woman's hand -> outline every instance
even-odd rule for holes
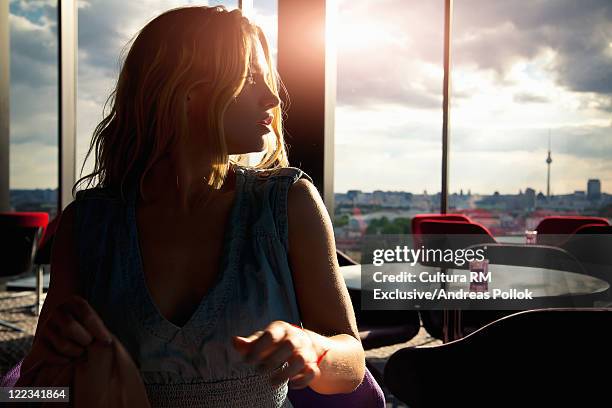
[[[247,337],[233,336],[234,347],[243,355],[245,361],[256,365],[263,372],[270,371],[279,367],[288,361],[288,367],[275,373],[270,380],[276,385],[288,380],[291,388],[304,388],[321,375],[317,360],[321,354],[307,331],[284,321],[273,321],[262,331],[256,332]]]
[[[60,304],[52,311],[45,322],[38,322],[43,325],[37,332],[30,352],[24,360],[23,366],[26,370],[36,363],[45,362],[59,364],[64,364],[83,355],[87,346],[96,340],[109,345],[113,343],[111,334],[95,311],[81,296],[74,295],[66,301]]]

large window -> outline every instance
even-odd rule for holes
[[[488,227],[499,239],[512,241],[537,225],[542,216],[556,214],[597,215],[612,218],[612,196],[606,193],[612,185],[612,146],[610,114],[612,106],[612,5],[608,2],[588,2],[577,7],[575,1],[510,2],[502,0],[454,1],[452,37],[452,62],[448,212],[464,213]],[[356,1],[341,1],[338,16],[338,77],[335,142],[335,205],[334,224],[338,248],[359,260],[359,245],[365,234],[409,233],[409,219],[416,213],[440,212],[441,173],[443,17],[444,2]]]
[[[443,2],[411,2],[397,1],[375,2],[365,0],[351,1],[340,1],[333,33],[337,47],[337,105],[335,115],[334,225],[337,247],[359,261],[361,243],[364,235],[382,233],[409,233],[408,220],[417,212],[439,212],[441,175],[441,117],[443,69]]]
[[[496,236],[522,235],[526,229],[532,229],[543,216],[558,214],[611,215],[612,196],[604,193],[612,188],[612,141],[610,115],[612,108],[612,3],[563,1],[519,2],[481,0],[455,2],[453,36],[453,82],[451,124],[450,187],[451,195],[449,199],[451,210],[466,213],[473,219],[487,225]],[[549,145],[552,162],[547,163]]]
[[[10,205],[13,211],[39,211],[48,212],[52,218],[57,212],[58,173],[58,62],[57,1],[38,2],[18,1],[11,0],[9,5],[10,65],[10,112],[9,177]]]

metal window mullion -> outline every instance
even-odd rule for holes
[[[10,41],[9,18],[9,1],[4,1],[0,3],[0,168],[0,211],[8,211],[10,208],[10,181],[9,177],[10,171],[9,161],[10,147]]]
[[[59,140],[58,146],[59,180],[58,213],[64,209],[73,199],[71,191],[72,187],[76,181],[76,106],[77,76],[77,9],[76,0],[58,0],[58,94]]]
[[[252,16],[253,8],[253,0],[238,0],[238,8],[242,11],[243,15],[247,17],[248,18]]]
[[[449,122],[450,108],[449,104],[450,96],[449,92],[451,80],[450,64],[451,58],[451,47],[450,43],[451,39],[452,7],[452,0],[445,0],[444,29],[444,69],[443,92],[443,115],[442,138],[442,166],[441,189],[441,195],[440,210],[441,214],[446,214],[448,210],[449,164]]]

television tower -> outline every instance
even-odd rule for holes
[[[546,159],[547,167],[547,199],[550,199],[550,170],[552,161],[551,154],[551,144],[550,129],[549,131],[548,150],[548,154]]]

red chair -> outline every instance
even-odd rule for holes
[[[48,224],[49,218],[47,213],[37,212],[0,212],[0,259],[2,259],[2,266],[0,269],[0,280],[5,281],[22,275],[31,272],[36,251],[41,238],[45,231]],[[18,331],[24,331],[20,328],[5,321],[0,321],[0,325]]]
[[[559,242],[557,246],[564,247],[567,243],[581,238],[575,235],[599,235],[612,234],[612,226],[593,223],[594,224],[585,224],[578,227],[567,237],[559,237],[564,239]]]
[[[479,244],[498,243],[486,227],[477,223],[461,221],[437,220],[424,220],[420,222],[419,231],[421,233],[413,235],[415,249],[431,249],[443,251],[449,249],[453,250],[464,249]],[[422,265],[455,268],[459,267],[453,263],[449,263],[437,261],[424,261]]]
[[[541,221],[536,228],[537,233],[537,243],[543,245],[559,246],[567,240],[567,236],[574,233],[579,227],[587,225],[597,225],[608,226],[610,225],[607,219],[601,217],[581,216],[548,216]]]
[[[594,224],[587,224],[577,228],[573,233],[574,234],[612,234],[612,226],[608,225]]]
[[[603,279],[612,284],[612,226],[608,225],[592,224],[588,224],[580,227],[563,242],[558,246],[567,251],[580,261],[585,269],[587,274]]]
[[[462,214],[418,214],[412,218],[411,223],[411,228],[412,234],[422,234],[421,229],[421,223],[424,221],[431,220],[462,221],[470,223],[472,222],[469,217]]]
[[[472,245],[490,243],[495,243],[497,242],[489,230],[484,226],[478,223],[461,221],[439,220],[425,220],[420,223],[420,230],[422,235],[427,236],[441,236],[445,237],[446,248],[439,249],[461,249],[466,248]],[[453,239],[453,235],[458,238]]]
[[[412,218],[411,223],[411,228],[413,243],[413,247],[416,249],[420,248],[423,244],[422,239],[422,224],[424,221],[428,221],[432,220],[436,221],[458,221],[470,223],[472,222],[468,217],[462,214],[418,214]]]

